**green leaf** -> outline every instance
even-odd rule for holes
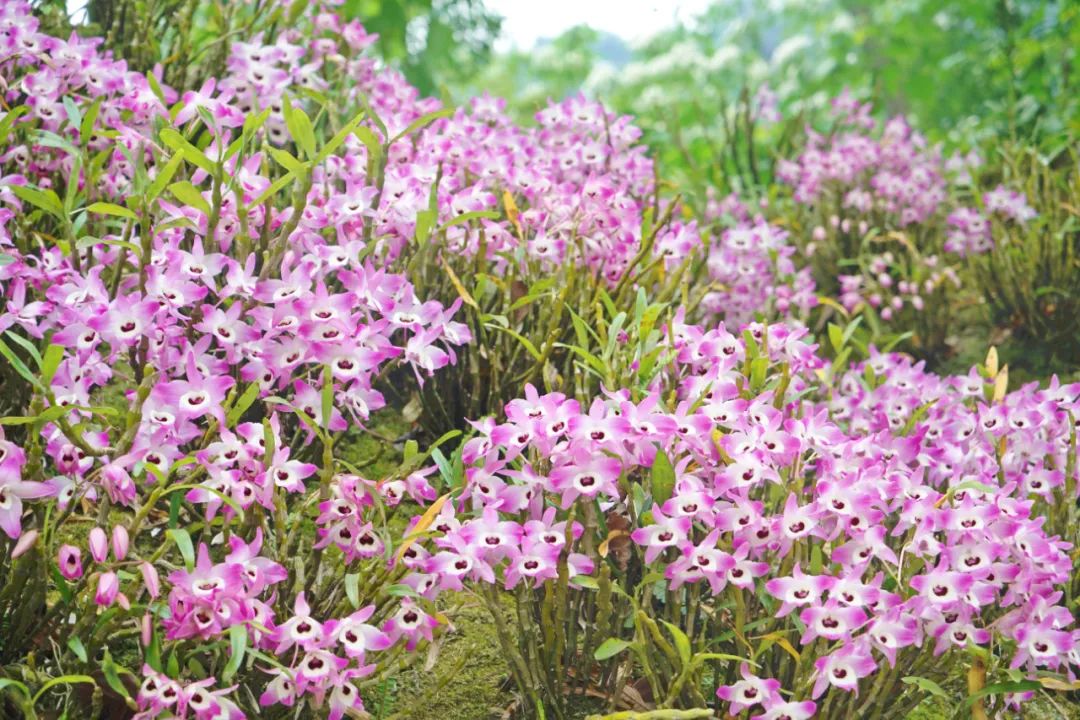
[[[989,685],[970,695],[965,702],[965,707],[970,707],[978,700],[984,697],[991,695],[1011,693],[1019,693],[1039,690],[1043,686],[1038,681],[1024,680],[999,683]]]
[[[84,146],[88,143],[93,133],[93,129],[95,125],[105,95],[100,95],[93,101],[85,114],[84,114],[79,127],[80,133],[80,141]]]
[[[321,395],[321,409],[322,427],[329,430],[333,413],[334,405],[333,401],[334,397],[334,384],[331,366],[326,364],[323,370],[323,385]]]
[[[174,154],[169,160],[164,167],[159,170],[155,176],[147,192],[147,201],[152,202],[158,198],[170,182],[186,156],[187,152]]]
[[[439,469],[441,475],[447,487],[453,487],[454,483],[454,476],[449,462],[441,451],[436,448],[431,450],[431,455]]]
[[[13,679],[7,678],[0,678],[0,691],[10,687],[20,690],[28,699],[30,695],[29,688],[23,683]]]
[[[64,96],[61,100],[71,127],[81,126],[82,116],[80,111],[72,98],[68,96]]]
[[[597,579],[591,576],[579,575],[571,579],[571,582],[583,588],[593,590],[598,590],[599,587]]]
[[[343,144],[347,137],[355,131],[363,117],[362,113],[355,118],[340,129],[318,152],[313,161],[316,164],[320,163],[333,153]]]
[[[242,624],[236,624],[229,627],[230,647],[230,658],[224,670],[222,678],[224,683],[228,684],[235,674],[240,668],[244,657],[248,642],[248,634],[246,626]]]
[[[386,587],[384,592],[389,595],[397,597],[420,597],[413,588],[408,585],[402,584],[395,584]]]
[[[663,450],[658,448],[651,470],[651,492],[654,502],[661,505],[672,497],[675,481],[675,474],[674,469],[667,455]]]
[[[18,374],[40,390],[44,390],[40,382],[24,363],[11,349],[7,344],[0,340],[0,355],[3,355],[14,368]]]
[[[86,649],[79,637],[75,636],[70,636],[67,642],[67,645],[81,662],[85,663],[88,661],[88,657]]]
[[[228,412],[226,419],[227,427],[233,428],[243,415],[252,405],[258,397],[260,390],[258,383],[250,383],[245,391]]]
[[[106,647],[102,663],[102,671],[106,681],[110,688],[126,700],[130,700],[131,698],[129,691],[120,678],[119,673],[120,668],[115,662],[107,648]],[[131,673],[125,669],[126,674],[131,674]]]
[[[268,150],[271,156],[281,165],[287,170],[298,173],[303,168],[304,163],[287,151],[283,149],[273,147],[269,147]]]
[[[310,160],[316,155],[316,144],[313,126],[309,117],[302,108],[293,106],[286,98],[283,107],[287,128],[292,138]]]
[[[179,528],[173,528],[166,531],[166,533],[175,543],[180,551],[189,572],[194,569],[195,561],[195,554],[193,544],[190,535],[186,530]]]
[[[89,684],[96,685],[96,681],[91,677],[86,675],[65,675],[59,677],[53,678],[46,682],[38,691],[32,699],[32,704],[36,704],[38,701],[49,689],[58,685]]]
[[[900,679],[903,683],[917,686],[921,689],[934,695],[944,698],[949,698],[948,693],[937,683],[927,678],[915,676],[907,676]]]
[[[42,365],[42,357],[34,343],[27,339],[9,330],[3,334],[28,352],[40,369]]]
[[[211,213],[211,208],[209,204],[198,189],[191,183],[187,181],[181,181],[170,184],[168,190],[184,205],[195,208],[208,217]]]
[[[193,145],[177,131],[171,128],[166,128],[160,131],[160,138],[165,145],[188,161],[207,172],[213,174],[216,169],[216,163],[203,153],[200,149]]]
[[[541,360],[542,355],[531,341],[519,333],[513,330],[495,324],[487,323],[484,327],[501,331],[508,334],[518,340],[535,360]]]
[[[356,136],[367,148],[369,155],[369,159],[373,160],[382,156],[383,150],[378,138],[372,130],[365,126],[358,126],[353,131]]]
[[[295,172],[290,171],[273,183],[250,204],[248,208],[254,208],[260,206],[267,200],[275,195],[281,190],[296,180],[298,176]]]
[[[47,387],[50,386],[53,379],[64,356],[64,348],[56,344],[50,344],[46,349],[41,364],[42,384]]]
[[[141,253],[141,248],[133,242],[123,240],[116,238],[101,238],[89,236],[85,236],[76,241],[76,249],[82,249],[98,244],[125,248],[138,258]],[[155,229],[160,230],[164,229],[162,225],[158,225]]]
[[[439,119],[452,116],[457,111],[453,108],[445,108],[440,110],[427,114],[415,120],[393,138],[388,145],[392,145],[399,140],[403,138],[411,135],[415,132],[424,128]]]
[[[7,185],[8,189],[19,198],[50,214],[59,219],[64,219],[65,215],[63,205],[56,193],[51,190],[42,190],[28,186],[14,185]]]
[[[628,648],[632,646],[632,642],[617,638],[609,638],[594,650],[594,658],[598,661],[606,660],[619,654]]]
[[[86,207],[86,211],[91,213],[121,217],[132,220],[137,219],[137,215],[129,209],[112,203],[102,202],[96,202]]]
[[[496,211],[473,211],[461,214],[441,225],[438,230],[440,232],[454,226],[468,223],[474,220],[483,219],[498,219],[502,216]]]
[[[433,228],[437,219],[437,213],[432,210],[424,210],[417,213],[416,218],[415,237],[417,245],[421,246],[425,244],[430,236]]]
[[[28,106],[20,105],[7,112],[4,117],[0,120],[0,144],[5,141],[14,123],[23,115],[30,111]]]
[[[345,585],[346,595],[350,603],[355,610],[360,607],[359,584],[359,573],[350,573],[345,576]]]
[[[684,667],[690,664],[692,653],[691,643],[686,633],[677,626],[664,620],[661,620],[671,634],[675,641],[676,648],[681,662]]]

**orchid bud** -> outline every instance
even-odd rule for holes
[[[140,566],[140,570],[142,574],[146,588],[152,598],[157,598],[160,593],[160,582],[158,573],[155,567],[150,563],[144,561]]]
[[[95,600],[96,603],[101,606],[109,606],[115,601],[119,591],[119,579],[115,572],[104,572],[99,576]]]
[[[20,556],[33,547],[37,540],[39,533],[35,528],[21,535],[15,546],[11,552],[11,556],[13,559]]]
[[[148,612],[143,615],[140,625],[141,629],[141,638],[143,646],[146,647],[150,646],[153,640],[153,625],[151,613]]]
[[[106,560],[108,553],[108,541],[105,533],[103,529],[99,527],[95,527],[90,532],[88,538],[89,547],[91,555],[95,562],[100,563]]]
[[[112,534],[112,545],[113,553],[117,561],[123,561],[128,553],[129,545],[129,535],[126,528],[120,525],[116,525],[113,529]]]
[[[827,237],[827,232],[824,227],[819,225],[820,226],[816,226],[812,232],[812,239],[818,242],[824,241]]]
[[[75,580],[79,578],[83,575],[83,570],[81,558],[81,551],[79,548],[65,544],[60,547],[58,555],[58,564],[61,575],[68,580]]]

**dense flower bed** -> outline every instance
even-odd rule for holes
[[[0,6],[0,332],[5,416],[0,421],[0,527],[3,531],[0,666],[3,712],[96,712],[112,701],[143,718],[344,717],[419,655],[451,624],[441,595],[478,588],[501,623],[504,592],[521,608],[516,629],[499,628],[514,679],[535,710],[560,702],[567,682],[594,683],[610,693],[643,680],[658,707],[697,707],[721,698],[733,714],[749,706],[766,718],[848,715],[899,694],[908,675],[934,674],[929,657],[962,650],[1016,682],[1046,670],[1072,679],[1080,636],[1072,627],[1078,385],[1027,386],[1009,394],[994,362],[966,377],[938,377],[900,356],[872,352],[862,365],[830,364],[801,322],[819,302],[799,227],[729,197],[698,221],[666,196],[634,123],[581,96],[549,104],[527,128],[510,120],[501,101],[483,95],[457,111],[426,98],[366,52],[376,38],[318,3],[285,28],[260,27],[230,43],[222,77],[198,78],[198,89],[170,88],[74,33],[67,41],[41,33],[29,2]],[[835,232],[908,229],[941,215],[948,191],[941,158],[900,120],[873,139],[857,130],[811,140],[797,163],[783,167],[799,202],[817,213],[827,192],[867,219],[836,218]],[[386,439],[370,429],[373,413],[458,371],[480,386],[505,369],[514,396],[497,419],[446,418],[472,435]],[[948,215],[950,254],[977,253],[993,242],[988,215],[1019,225],[1034,219],[1024,196],[1002,187]],[[402,455],[397,467],[375,473],[351,448],[365,434]],[[840,277],[841,305],[876,304],[861,283]],[[869,108],[842,98],[842,123],[870,131]],[[921,282],[900,282],[901,304],[920,308]],[[494,313],[479,290],[502,285],[506,311]],[[895,262],[883,254],[869,267],[883,288]],[[509,349],[473,339],[496,330],[513,341]],[[582,300],[564,319],[570,282]],[[521,317],[544,320],[540,329],[512,325]],[[552,323],[542,298],[557,299]]]
[[[824,699],[834,714],[892,704],[905,676],[934,671],[928,660],[944,653],[995,652],[1004,664],[1032,676],[1039,670],[1072,672],[1080,659],[1080,632],[1065,601],[1075,582],[1070,542],[1061,536],[1076,532],[1076,423],[1080,418],[1080,384],[1025,387],[1003,396],[990,376],[937,377],[903,356],[878,354],[829,383],[822,382],[824,362],[801,330],[752,324],[743,338],[720,329],[675,325],[673,373],[641,394],[618,388],[586,405],[557,393],[540,395],[532,389],[506,406],[505,420],[482,422],[460,456],[467,467],[459,500],[441,508],[431,556],[414,561],[429,574],[431,592],[460,589],[464,581],[528,587],[549,596],[561,577],[576,585],[606,562],[627,596],[640,595],[643,575],[665,588],[645,591],[661,598],[698,583],[706,631],[700,651],[740,653],[738,642],[716,643],[726,628],[720,602],[735,597],[741,622],[753,621],[756,637],[783,636],[803,662],[770,662],[771,672],[758,677],[742,664],[742,680],[718,689],[732,715],[753,707],[761,718],[812,717]],[[596,549],[627,533],[635,548],[606,558]],[[690,594],[683,596],[691,614],[674,621],[694,638]],[[671,468],[667,486],[657,482],[657,466]],[[606,519],[587,528],[590,506]],[[1009,696],[1010,705],[1031,697],[1029,692]],[[765,361],[768,375],[746,369]]]

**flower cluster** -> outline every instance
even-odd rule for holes
[[[722,231],[711,247],[707,262],[708,275],[717,288],[704,297],[702,304],[705,309],[733,325],[741,325],[771,311],[781,317],[804,315],[817,304],[816,287],[809,267],[796,269],[795,259],[798,249],[788,242],[788,232],[779,227],[769,224],[759,217],[751,221],[744,221]]]
[[[338,473],[334,442],[363,428],[386,401],[377,384],[389,374],[420,383],[456,359],[455,348],[472,341],[469,328],[453,319],[458,307],[420,297],[404,274],[390,270],[386,250],[397,242],[387,218],[401,198],[390,184],[414,175],[426,198],[441,159],[428,164],[393,138],[436,105],[368,57],[338,62],[371,44],[361,28],[316,11],[271,43],[240,41],[232,48],[226,76],[181,96],[154,79],[133,72],[75,34],[67,43],[39,33],[29,3],[13,2],[0,9],[0,67],[8,110],[3,119],[11,138],[0,186],[0,333],[41,371],[15,366],[34,396],[25,432],[10,440],[0,433],[0,525],[22,555],[56,534],[44,522],[121,513],[109,543],[101,527],[50,548],[67,611],[48,613],[43,633],[100,608],[142,620],[145,683],[137,699],[141,717],[242,718],[252,696],[265,705],[326,707],[331,718],[364,708],[356,681],[377,671],[371,654],[399,644],[411,653],[441,622],[414,598],[382,598],[381,585],[403,579],[382,558],[361,549],[373,522],[372,496],[392,507],[408,492],[418,501],[435,497],[421,470],[381,486],[363,481],[366,500],[355,507],[355,553],[342,544],[343,528],[332,535],[344,554],[322,553],[327,545],[288,532],[315,519],[314,507],[355,478]],[[305,110],[294,94],[302,87],[315,88],[342,69],[363,81],[351,98],[371,92],[392,158],[391,180],[376,179],[357,134],[319,153],[294,119]],[[165,667],[159,650],[195,641],[213,659],[260,651],[277,665],[229,669],[247,695],[218,678],[185,683],[186,671]],[[305,179],[277,172],[272,163],[291,156],[293,146],[309,161]],[[346,571],[372,579],[345,602],[331,576]],[[297,556],[308,561],[306,583],[294,584]],[[159,502],[169,507],[167,542],[160,550],[163,519]],[[449,171],[443,175],[449,216],[454,182]],[[27,512],[26,502],[56,503],[44,513]],[[81,654],[100,651],[100,639],[87,639]],[[177,570],[174,543],[187,562]],[[62,237],[45,245],[36,232]]]
[[[845,92],[833,101],[836,130],[828,136],[809,131],[805,150],[794,160],[783,160],[777,165],[778,177],[794,187],[794,197],[797,202],[808,204],[820,203],[835,195],[841,207],[855,215],[888,217],[898,228],[924,222],[934,215],[947,196],[947,183],[943,171],[940,153],[927,147],[926,139],[911,128],[903,117],[892,118],[877,132],[877,122],[870,116],[871,106],[867,103],[860,103]]]
[[[439,532],[425,567],[442,589],[458,589],[464,581],[542,587],[565,567],[571,581],[614,559],[588,552],[579,519],[590,505],[629,524],[635,554],[613,562],[641,564],[660,572],[670,592],[701,582],[708,598],[739,596],[762,634],[797,630],[802,653],[815,653],[810,676],[798,676],[814,700],[833,690],[856,693],[862,679],[918,657],[1000,642],[1010,649],[1009,665],[1027,674],[1048,670],[1074,672],[1080,660],[1080,632],[1060,600],[1073,572],[1069,543],[1052,534],[1047,515],[1063,487],[1076,487],[1072,418],[1080,417],[1080,385],[1027,386],[990,403],[982,376],[939,378],[903,356],[878,354],[846,374],[829,393],[817,371],[824,365],[803,332],[780,325],[749,325],[744,335],[677,324],[670,329],[679,370],[677,400],[671,408],[658,387],[635,401],[630,391],[613,389],[586,407],[558,393],[528,393],[507,405],[505,421],[483,420],[461,454],[468,471],[457,506],[446,506],[433,527]],[[720,690],[732,713],[761,704],[762,718],[811,716],[813,701],[785,702],[776,682],[745,675],[742,681]],[[641,493],[661,454],[675,470],[668,497]],[[752,358],[767,359],[772,370],[751,393],[743,366]]]

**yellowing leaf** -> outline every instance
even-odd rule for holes
[[[998,375],[999,365],[998,353],[995,346],[991,346],[986,356],[985,365],[990,378],[994,378]]]
[[[1042,686],[1048,689],[1066,692],[1080,690],[1080,680],[1068,681],[1052,677],[1043,677],[1038,679]]]
[[[479,307],[471,295],[462,283],[454,271],[446,261],[445,259],[442,259],[442,264],[452,284],[464,302],[475,309],[479,310]]]
[[[519,237],[521,237],[523,233],[519,218],[520,212],[509,190],[504,190],[503,197],[504,208],[508,218],[516,230]]]
[[[597,550],[598,554],[602,557],[608,557],[610,541],[619,537],[629,535],[629,533],[624,530],[612,530],[607,537],[599,546]]]
[[[993,402],[999,402],[1003,400],[1007,391],[1008,381],[1008,366],[1006,363],[996,375],[994,383],[993,398]]]
[[[430,527],[450,496],[449,493],[440,497],[429,506],[414,527],[412,532],[405,539],[396,554],[396,561],[400,561],[407,551]]]

